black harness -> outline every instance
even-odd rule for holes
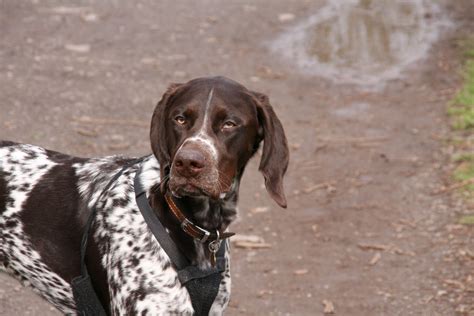
[[[136,201],[141,213],[154,236],[175,266],[177,270],[179,280],[183,286],[185,286],[190,296],[194,311],[194,315],[200,316],[209,314],[210,309],[218,293],[219,287],[223,278],[222,274],[225,270],[226,266],[225,251],[227,246],[227,242],[221,243],[217,255],[216,266],[204,270],[191,264],[187,258],[183,255],[169,235],[159,219],[150,206],[147,198],[146,193],[139,180],[141,168],[137,172],[134,181],[134,186]],[[81,275],[72,280],[72,288],[74,297],[79,315],[90,316],[101,315],[107,315],[94,289],[85,264],[85,256],[88,238],[93,221],[97,212],[97,204],[102,198],[112,185],[123,173],[127,168],[142,160],[140,159],[124,166],[110,181],[105,187],[94,206],[88,219],[81,243]]]

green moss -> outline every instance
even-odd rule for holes
[[[474,215],[464,215],[466,216],[462,216],[459,220],[459,224],[468,225],[474,225]]]

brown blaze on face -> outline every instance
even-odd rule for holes
[[[283,188],[283,178],[289,162],[289,155],[287,142],[282,125],[272,109],[267,96],[247,89],[235,81],[222,77],[209,77],[195,79],[183,84],[171,84],[156,107],[152,119],[150,136],[153,151],[161,166],[161,179],[167,179],[168,188],[174,196],[206,196],[216,200],[232,190],[236,190],[246,164],[257,150],[262,140],[264,144],[259,170],[263,173],[267,190],[272,198],[282,207],[286,207],[286,200]]]

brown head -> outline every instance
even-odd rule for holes
[[[246,164],[255,153],[263,140],[264,145],[259,170],[263,173],[267,190],[272,198],[282,207],[286,207],[286,200],[283,188],[283,178],[289,162],[289,155],[287,142],[282,125],[272,109],[267,96],[247,89],[235,81],[222,77],[208,77],[195,79],[183,84],[171,84],[158,104],[154,112],[151,125],[151,147],[161,166],[162,179],[167,179],[168,188],[176,197],[189,196],[206,196],[215,200],[223,197],[231,191],[236,190]]]

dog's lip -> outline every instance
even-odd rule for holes
[[[175,187],[170,186],[169,188],[172,195],[178,198],[181,198],[185,196],[194,197],[208,197],[212,199],[217,200],[224,194],[225,196],[228,192],[220,192],[212,193],[207,190],[206,189],[194,184],[190,183],[186,183],[186,184],[179,185]]]
[[[189,183],[185,183],[187,184],[181,185],[176,188],[171,189],[171,192],[174,196],[179,198],[185,196],[195,196],[193,197],[202,196],[211,196],[208,192],[201,188],[195,185]]]

